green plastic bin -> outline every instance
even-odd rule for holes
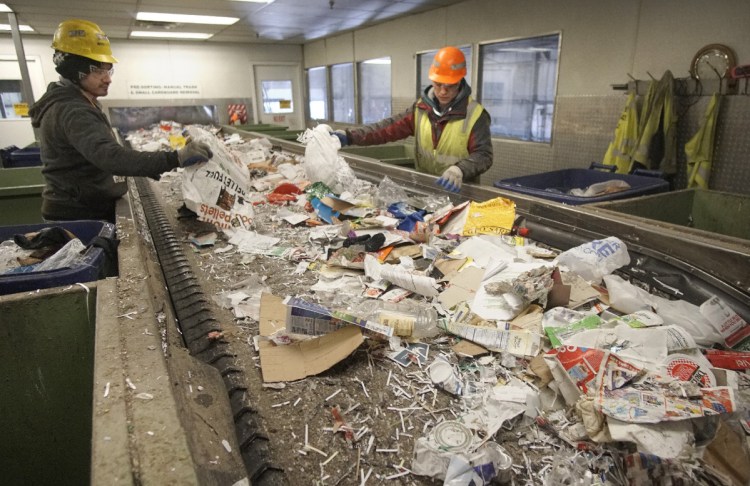
[[[16,168],[0,169],[0,226],[40,223],[43,221],[41,214],[42,194],[44,186],[44,179],[41,173],[41,167],[26,167],[22,168]]]
[[[366,146],[362,147],[358,146],[354,146],[344,147],[341,151],[345,153],[367,157],[379,160],[384,163],[406,167],[414,168],[415,166],[413,147],[409,145],[398,144],[388,145]]]
[[[680,226],[690,227],[727,236],[750,240],[750,219],[747,214],[750,209],[750,195],[737,194],[718,191],[697,189],[686,189],[677,191],[626,200],[598,203],[593,206],[641,218],[659,221]]]
[[[260,132],[261,133],[266,136],[283,140],[296,141],[302,131],[300,130],[269,130]]]
[[[4,433],[0,442],[1,484],[30,484],[81,485],[90,483],[94,351],[96,308],[96,287],[90,284],[90,293],[77,286],[69,290],[53,289],[32,293],[0,297],[0,366],[4,371],[0,384],[0,429]]]

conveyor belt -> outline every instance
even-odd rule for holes
[[[340,152],[359,177],[376,183],[386,176],[413,192],[424,194],[444,193],[455,203],[471,200],[482,201],[501,196],[515,200],[518,214],[524,215],[533,239],[563,250],[589,240],[615,236],[624,241],[635,258],[634,274],[653,279],[654,273],[660,274],[659,281],[679,283],[682,297],[695,304],[699,304],[712,294],[718,295],[734,308],[745,320],[750,321],[750,242],[744,240],[665,223],[644,224],[609,211],[585,206],[572,206],[486,186],[465,184],[459,195],[444,191],[435,184],[436,177],[409,169],[383,163],[371,158]],[[275,149],[304,155],[304,145],[294,142],[270,138]],[[225,125],[224,131],[250,137],[266,137],[261,133],[246,132]],[[665,293],[673,293],[664,288]]]
[[[200,285],[163,209],[146,179],[138,178],[136,184],[142,205],[183,338],[191,355],[211,365],[220,372],[228,394],[241,454],[251,482],[254,486],[284,484],[282,469],[269,463],[268,437],[263,428],[258,412],[250,405],[244,369],[236,363],[230,344],[222,339],[210,339],[209,332],[222,332],[222,327],[213,314],[211,306]]]

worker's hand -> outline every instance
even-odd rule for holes
[[[213,155],[213,154],[209,146],[203,142],[191,141],[182,148],[177,151],[178,159],[180,167],[187,167],[198,163],[207,162]]]
[[[452,192],[459,192],[461,188],[463,176],[461,169],[454,165],[445,170],[441,176],[435,183],[439,185]]]
[[[345,131],[343,130],[336,130],[332,132],[331,131],[331,135],[335,136],[339,139],[341,147],[344,147],[349,145],[350,143],[349,139]]]

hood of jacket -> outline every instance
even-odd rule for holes
[[[462,79],[460,83],[459,90],[456,96],[447,107],[441,111],[439,104],[433,93],[433,87],[430,85],[426,87],[421,98],[424,103],[431,108],[434,113],[439,116],[442,116],[449,113],[456,108],[460,106],[466,106],[469,97],[472,91],[465,79]]]
[[[46,92],[31,108],[29,112],[33,127],[37,128],[41,126],[42,119],[49,109],[56,103],[60,101],[81,101],[83,95],[78,87],[70,81],[64,80],[49,84]]]

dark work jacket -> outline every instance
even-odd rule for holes
[[[115,183],[113,176],[142,176],[155,177],[178,166],[177,152],[140,152],[121,146],[117,141],[111,127],[100,106],[86,97],[78,86],[67,80],[49,84],[47,92],[31,107],[32,126],[39,129],[38,133],[43,165],[42,171],[46,184],[43,194],[42,215],[47,220],[100,219],[113,220],[115,201],[128,191],[125,183]]]
[[[429,118],[432,128],[432,140],[433,146],[429,149],[436,148],[444,127],[450,121],[458,119],[463,120],[467,115],[467,107],[471,90],[470,86],[463,79],[457,95],[446,109],[441,112],[433,95],[431,86],[427,87],[421,97],[408,109],[402,113],[373,124],[345,130],[351,144],[364,146],[381,144],[401,140],[415,134],[415,110],[422,110]],[[484,110],[472,128],[467,149],[470,155],[456,164],[462,172],[464,181],[474,181],[491,167],[493,162],[493,150],[490,129],[491,119],[488,111]]]

